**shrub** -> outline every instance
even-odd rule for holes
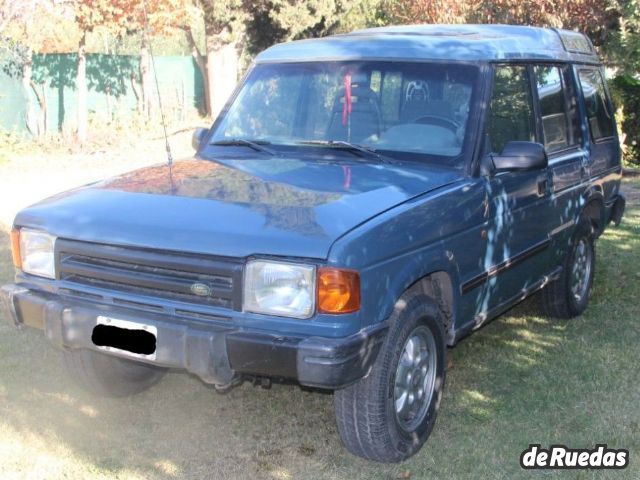
[[[618,108],[616,118],[621,136],[621,142],[623,142],[623,160],[626,165],[640,167],[640,146],[638,143],[640,136],[640,80],[628,75],[617,75],[611,83],[611,91],[614,102]]]

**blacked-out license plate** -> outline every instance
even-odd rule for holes
[[[92,335],[92,341],[99,349],[111,352],[116,352],[131,357],[151,360],[155,360],[156,356],[157,330],[156,326],[103,316],[98,316],[96,322]]]

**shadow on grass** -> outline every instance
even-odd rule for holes
[[[565,443],[577,448],[603,441],[616,448],[638,449],[638,375],[633,358],[637,358],[638,329],[637,276],[640,259],[637,253],[640,220],[637,209],[621,228],[610,231],[598,244],[598,261],[593,301],[586,314],[567,323],[540,318],[534,298],[524,303],[448,351],[452,361],[439,420],[429,443],[417,456],[400,465],[378,465],[351,456],[341,448],[334,423],[331,397],[284,385],[265,390],[245,385],[221,397],[192,377],[171,372],[162,383],[135,397],[115,400],[92,397],[73,385],[63,370],[56,354],[39,331],[17,332],[5,326],[0,327],[0,443],[11,443],[7,455],[14,455],[13,464],[0,459],[0,472],[10,464],[28,471],[38,461],[71,476],[119,475],[146,478],[400,478],[408,472],[415,478],[513,478],[524,476],[518,465],[519,454],[530,443]],[[6,250],[1,250],[3,269],[9,260]]]

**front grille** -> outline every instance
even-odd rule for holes
[[[59,239],[56,243],[56,264],[59,279],[74,283],[129,293],[160,297],[192,303],[216,306],[237,310],[241,310],[242,261],[233,259],[129,248]]]

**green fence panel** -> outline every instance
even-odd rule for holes
[[[134,114],[137,104],[136,95],[133,86],[134,81],[140,93],[139,76],[139,56],[88,54],[86,68],[88,91],[87,104],[90,115],[99,120],[107,120],[111,118],[125,118]],[[34,55],[32,77],[38,88],[43,90],[47,106],[47,128],[50,132],[76,130],[77,106],[76,77],[77,73],[77,54],[49,54],[45,55]],[[195,112],[202,112],[204,104],[203,80],[199,70],[192,57],[182,56],[162,56],[155,59],[159,85],[163,106],[169,119],[178,121]],[[37,99],[32,91],[24,92],[20,80],[0,74],[0,129],[27,133],[25,117],[27,108],[26,94],[30,96],[33,108],[38,108]],[[154,81],[152,91],[154,108],[158,108]]]
[[[0,129],[7,131],[23,134],[27,133],[26,122],[26,101],[21,82],[19,79],[11,78],[0,70]]]

